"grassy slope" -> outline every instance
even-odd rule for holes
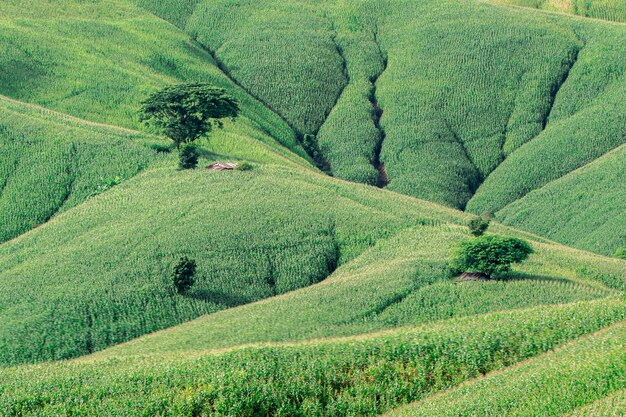
[[[127,1],[111,0],[96,2],[81,2],[63,0],[52,3],[31,0],[7,0],[0,3],[0,38],[6,46],[0,54],[0,93],[24,101],[31,102],[81,118],[132,128],[138,128],[136,113],[140,102],[150,93],[166,84],[188,81],[205,82],[225,88],[241,102],[248,130],[254,129],[259,140],[272,144],[276,141],[300,155],[305,154],[295,141],[294,134],[282,120],[236,85],[216,67],[210,55],[188,37],[171,25]]]
[[[513,5],[551,11],[573,14],[588,17],[609,20],[619,22],[626,22],[626,3],[621,0],[487,0],[492,3],[497,4]]]
[[[384,185],[390,189],[479,213],[494,213],[512,202],[586,164],[624,143],[626,124],[623,94],[625,79],[626,29],[623,25],[456,0],[388,3],[371,0],[326,2],[322,5],[295,0],[278,4],[263,1],[239,3],[199,0],[181,16],[175,2],[143,0],[141,4],[178,24],[209,48],[231,75],[303,133],[316,133],[317,144],[336,176],[353,181]],[[621,245],[614,235],[596,236],[584,248]],[[563,242],[575,242],[575,235],[566,235]]]
[[[525,363],[471,382],[460,387],[432,397],[389,414],[391,416],[452,416],[457,417],[481,415],[516,416],[548,416],[569,414],[577,408],[592,403],[626,387],[626,324],[622,322],[605,330]],[[610,407],[605,411],[618,412],[618,408]]]
[[[0,96],[0,150],[3,156],[0,163],[0,243],[13,238],[48,220],[56,213],[78,205],[98,190],[103,180],[130,178],[159,159],[156,151],[150,149],[149,145],[162,145],[159,140],[131,131],[74,120],[65,116],[33,106],[20,103]]]
[[[98,354],[107,357],[180,350],[200,350],[210,348],[222,348],[247,343],[289,341],[369,332],[402,325],[414,325],[448,318],[518,307],[566,302],[608,295],[607,287],[624,289],[626,285],[626,264],[622,261],[609,259],[551,244],[533,243],[537,252],[514,276],[515,280],[495,283],[468,282],[460,283],[451,280],[446,263],[452,246],[456,240],[467,237],[467,232],[457,227],[443,226],[407,229],[383,241],[339,269],[331,276],[319,284],[278,297],[220,312],[110,349]],[[475,296],[468,307],[469,296]]]
[[[382,192],[372,195],[372,189],[334,182],[322,176],[268,165],[249,172],[178,172],[171,168],[152,169],[57,217],[43,226],[0,246],[0,307],[3,325],[0,331],[0,358],[5,363],[76,356],[222,308],[245,303],[310,284],[325,278],[337,263],[349,260],[380,239],[403,227],[463,218],[460,214],[398,196],[392,209],[385,209],[389,196]],[[200,269],[196,291],[185,297],[173,295],[167,281],[173,262],[183,253],[197,258]]]
[[[626,221],[626,187],[620,186],[626,183],[626,146],[622,146],[588,165],[546,185],[500,210],[495,216],[498,220],[516,227],[529,230],[552,239],[599,253],[612,254],[615,250],[615,242],[626,242],[626,231],[623,226]]]
[[[294,135],[285,123],[233,83],[216,68],[211,57],[174,28],[142,10],[118,1],[79,5],[71,1],[56,2],[54,7],[35,1],[27,7],[21,2],[8,1],[1,4],[0,37],[7,39],[9,47],[0,54],[0,67],[7,67],[0,75],[0,91],[22,99],[32,101],[82,117],[132,127],[137,125],[135,113],[140,99],[159,86],[185,80],[206,81],[226,88],[242,102],[244,116],[235,124],[228,123],[224,131],[215,132],[211,146],[214,159],[227,154],[231,159],[244,158],[261,162],[309,165],[296,154],[306,155],[295,143]],[[155,158],[148,145],[160,145],[158,140],[136,132],[79,120],[0,96],[0,146],[5,157],[0,163],[0,209],[2,224],[0,242],[14,237],[47,220],[58,211],[67,209],[85,200],[104,180],[129,178],[152,163]],[[92,40],[100,30],[108,34],[96,43]],[[18,78],[36,70],[42,74]],[[117,43],[127,45],[124,49],[114,47]],[[295,151],[290,153],[283,145]]]
[[[454,242],[467,237],[465,214],[411,198],[317,175],[304,160],[280,148],[274,138],[297,149],[289,127],[217,71],[204,51],[195,64],[242,98],[247,116],[206,142],[210,158],[252,159],[258,163],[254,172],[176,172],[170,158],[108,192],[64,212],[45,225],[0,246],[0,358],[4,364],[76,356],[210,312],[312,284],[339,268],[322,283],[276,297],[209,315],[192,322],[117,346],[79,361],[61,364],[16,367],[4,370],[0,379],[0,405],[10,413],[60,414],[65,413],[168,413],[173,414],[241,410],[241,415],[263,412],[342,414],[372,414],[533,355],[623,318],[623,300],[601,299],[626,288],[625,263],[577,251],[495,224],[491,231],[529,237],[538,252],[507,281],[458,283],[452,280],[446,262]],[[400,330],[385,337],[364,338],[289,348],[274,347],[237,350],[219,357],[202,351],[249,343],[301,340],[316,337],[350,335],[415,324],[428,324],[432,329]],[[190,254],[200,261],[199,285],[188,297],[173,295],[166,282],[172,264],[180,254]],[[58,108],[87,117],[102,111],[101,120],[133,125],[129,112],[119,111],[104,94],[104,105],[86,95],[85,102],[75,107],[63,98]],[[128,5],[109,2],[111,17],[153,23],[166,34],[176,30]],[[4,25],[45,28],[48,15],[34,3],[26,16]],[[48,75],[41,91],[58,95],[70,75],[57,71]],[[591,299],[569,307],[551,306],[469,318],[463,316],[507,309],[572,302]],[[79,127],[87,124],[52,113],[53,125]],[[81,13],[94,16],[104,12],[91,3]],[[454,317],[453,321],[434,326],[431,322]],[[150,51],[153,46],[145,44],[136,53]],[[2,4],[8,14],[16,2]],[[60,45],[59,38],[47,47]]]
[[[57,415],[61,414],[108,415],[229,415],[246,416],[263,415],[302,416],[309,415],[328,416],[373,415],[452,386],[485,373],[533,356],[580,336],[625,318],[624,300],[603,301],[548,307],[478,316],[445,322],[426,328],[405,328],[364,337],[336,339],[289,345],[255,346],[218,353],[204,351],[191,354],[177,351],[162,354],[124,358],[88,358],[84,360],[5,369],[0,376],[0,406],[9,415]],[[613,338],[595,336],[592,340],[606,342],[592,347],[591,351],[613,355],[604,358],[603,363],[623,352],[623,324]],[[579,380],[600,375],[613,375],[620,370],[614,366],[612,374],[607,370],[577,376]],[[586,395],[586,401],[593,401],[601,392]],[[583,346],[593,345],[591,341],[582,342]]]

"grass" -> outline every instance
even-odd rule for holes
[[[474,381],[440,395],[437,395],[389,414],[391,416],[456,416],[494,415],[503,416],[554,415],[568,415],[577,408],[585,406],[626,387],[626,345],[626,325],[621,323],[528,362]],[[611,407],[606,410],[607,414],[618,410]]]
[[[139,128],[137,113],[140,101],[159,88],[165,85],[189,81],[209,83],[225,89],[241,103],[244,111],[239,123],[246,130],[254,129],[256,139],[275,146],[277,142],[302,156],[306,155],[296,142],[294,133],[280,118],[232,82],[216,65],[210,55],[188,37],[173,26],[129,2],[121,0],[108,0],[101,2],[78,2],[71,0],[60,0],[52,5],[31,0],[6,0],[0,6],[0,40],[9,46],[0,53],[0,93],[16,99],[41,105],[80,118],[130,128]]]
[[[527,7],[543,10],[574,14],[582,16],[619,22],[626,22],[626,3],[620,0],[488,0],[496,4],[503,4]]]
[[[3,226],[0,232],[0,242],[9,240],[45,222],[58,212],[62,212],[83,202],[96,192],[101,181],[117,177],[122,180],[130,178],[162,158],[151,147],[161,144],[158,139],[130,131],[68,119],[58,114],[0,97],[0,145],[3,157],[0,163],[0,222]]]
[[[496,217],[501,222],[542,235],[569,245],[612,256],[620,242],[626,242],[626,233],[621,225],[623,221],[623,214],[626,210],[626,196],[624,188],[616,185],[626,183],[626,146],[622,146],[584,167],[548,184],[540,189],[532,192],[497,212]],[[546,205],[545,201],[551,201],[551,206]]]
[[[379,212],[386,196],[377,196],[365,204],[358,200],[370,197],[371,190],[346,184],[338,188],[330,180],[267,165],[248,172],[179,172],[170,167],[150,170],[57,217],[43,226],[7,243],[0,248],[0,309],[4,324],[0,332],[0,359],[4,363],[73,357],[214,311],[282,293],[323,280],[339,264],[348,261],[373,244],[401,227],[440,223],[448,219],[461,219],[460,214],[427,205],[432,211],[422,215],[418,209],[424,205],[400,198],[395,209],[385,214]],[[188,297],[173,295],[168,280],[174,263],[182,254],[196,259],[199,267],[198,284]]]
[[[374,415],[420,399],[414,406],[456,415],[474,408],[477,414],[489,410],[530,415],[619,410],[623,378],[624,301],[626,262],[556,244],[552,239],[608,255],[623,244],[620,183],[623,164],[626,31],[621,24],[460,0],[401,2],[369,0],[304,1],[106,0],[97,2],[5,0],[0,9],[0,94],[0,108],[1,190],[0,309],[0,415]],[[199,170],[176,171],[176,155],[156,152],[164,143],[136,122],[138,101],[164,85],[188,81],[205,82],[224,88],[241,102],[243,116],[201,141],[202,158]],[[528,239],[536,253],[500,281],[460,282],[447,265],[454,245],[468,237],[468,215],[454,208],[496,215],[488,231]],[[177,295],[170,280],[173,266],[182,255],[198,261],[197,284],[185,295]],[[219,160],[254,164],[251,171],[208,172],[201,167]],[[503,369],[569,342],[573,344],[516,367]],[[122,182],[105,191],[101,186],[118,176]],[[336,177],[326,176],[313,167],[313,160]],[[512,398],[518,387],[527,387],[527,396]],[[494,369],[503,372],[475,380]],[[524,385],[529,374],[538,384]],[[431,396],[468,381],[457,389]]]
[[[573,417],[588,417],[611,416],[616,417],[622,415],[626,412],[626,389],[624,389],[606,397],[598,400],[591,404],[580,408],[574,411],[571,415]]]
[[[258,415],[323,416],[374,415],[488,372],[544,352],[582,335],[623,319],[625,312],[623,299],[493,314],[446,322],[429,328],[404,329],[366,337],[321,341],[304,344],[250,347],[215,354],[210,352],[189,356],[179,353],[168,356],[148,356],[129,359],[88,360],[5,369],[0,377],[0,404],[8,415],[56,415],[60,414],[113,415],[201,415],[205,414],[249,416]],[[597,357],[603,364],[616,357],[623,357],[623,326],[604,333],[579,344],[592,350],[584,357]],[[618,368],[609,368],[601,375],[611,375],[619,381]],[[600,374],[588,373],[587,378]]]
[[[624,89],[626,30],[620,25],[473,2],[429,1],[384,4],[373,0],[328,2],[321,4],[293,0],[279,5],[264,1],[244,3],[198,1],[184,13],[189,18],[169,17],[181,10],[176,3],[146,0],[141,3],[165,18],[170,18],[213,53],[224,71],[287,121],[300,134],[312,134],[324,158],[323,165],[339,178],[375,185],[480,214],[495,213],[511,203],[589,163],[624,143]],[[593,233],[586,224],[584,230],[557,236],[562,242],[570,244],[576,240],[575,233]],[[614,235],[605,235],[606,244],[616,247],[623,243]],[[537,205],[546,210],[552,203],[546,196]],[[594,251],[599,243],[580,246]]]
[[[514,280],[490,283],[472,282],[458,283],[453,280],[447,267],[449,254],[456,241],[467,238],[468,234],[459,227],[437,226],[406,229],[385,240],[339,268],[329,277],[319,284],[280,296],[203,317],[189,323],[108,349],[99,354],[108,357],[224,348],[250,343],[296,341],[314,338],[361,334],[404,325],[420,325],[438,320],[512,308],[606,297],[614,292],[599,280],[623,290],[626,283],[626,269],[622,261],[577,253],[563,247],[533,243],[536,252],[524,267],[525,273]]]

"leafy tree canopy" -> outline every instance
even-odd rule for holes
[[[153,94],[146,100],[142,104],[140,112],[140,120],[154,127],[162,133],[172,139],[178,148],[183,143],[190,143],[211,130],[213,126],[223,127],[222,118],[234,118],[238,116],[240,110],[237,101],[226,94],[224,90],[205,84],[197,83],[176,85],[167,87]]]
[[[461,242],[451,263],[453,268],[459,271],[466,272],[479,272],[490,276],[507,272],[513,263],[519,263],[526,259],[533,251],[531,247],[526,241],[512,237],[492,235],[483,235],[472,240]]]

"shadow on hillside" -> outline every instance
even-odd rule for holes
[[[229,308],[249,303],[253,301],[247,297],[241,296],[236,294],[228,293],[222,291],[205,289],[195,289],[185,295],[185,296],[191,298],[223,305]]]
[[[200,147],[198,147],[199,156],[206,159],[210,161],[227,160],[232,158],[226,155],[213,152],[204,148]]]
[[[546,275],[534,274],[512,271],[503,276],[493,279],[499,281],[518,281],[527,280],[548,282],[555,283],[576,283],[576,282],[566,278],[550,276]]]

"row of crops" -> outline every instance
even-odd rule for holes
[[[626,312],[623,300],[609,300],[502,313],[443,323],[426,329],[396,331],[378,336],[286,346],[250,347],[224,353],[185,357],[181,352],[168,356],[75,362],[6,369],[0,377],[0,406],[8,416],[75,414],[100,415],[200,415],[204,414],[248,416],[259,415],[317,415],[321,416],[374,415],[535,355],[624,319]],[[567,348],[566,353],[556,356],[560,362],[540,359],[534,366],[535,380],[563,378],[585,368],[585,372],[571,379],[571,389],[559,409],[590,403],[623,385],[624,326],[622,325]],[[497,377],[480,382],[503,394],[497,397],[505,405],[507,396],[518,394],[507,385],[512,380]],[[563,391],[566,386],[558,384],[545,385],[525,382],[529,396],[543,388],[551,395]],[[561,362],[570,363],[558,373],[553,371]],[[494,397],[483,393],[481,398],[489,405]],[[581,353],[587,361],[583,363],[573,360]],[[435,401],[451,408],[457,403]],[[584,392],[584,382],[595,388]],[[484,403],[477,401],[472,404],[478,407]],[[459,395],[460,402],[468,399]]]
[[[24,106],[0,97],[0,150],[2,154],[0,161],[0,242],[7,241],[45,222],[58,212],[74,207],[96,193],[105,181],[119,177],[119,181],[130,178],[159,158],[156,152],[147,145],[159,145],[156,139],[127,131],[86,124],[75,124],[56,115],[31,106]]]
[[[430,218],[419,217],[412,201],[400,201],[394,210],[380,213],[389,201],[381,195],[365,205],[359,201],[370,192],[364,187],[338,189],[325,177],[313,177],[280,168],[258,168],[249,172],[178,172],[172,167],[149,170],[57,217],[40,228],[4,244],[0,249],[0,362],[7,363],[74,357],[221,309],[250,302],[310,285],[326,278],[340,263],[344,263],[401,227],[438,223],[435,210]],[[182,255],[195,259],[198,265],[196,284],[186,296],[175,295],[171,281],[173,266]]]
[[[487,282],[460,282],[450,275],[448,260],[455,243],[470,236],[462,227],[445,224],[440,226],[421,226],[404,229],[389,238],[380,241],[373,247],[339,268],[320,284],[252,304],[223,311],[157,334],[138,339],[129,344],[113,347],[99,354],[111,358],[142,353],[166,353],[173,350],[196,350],[217,349],[251,343],[291,341],[367,333],[405,325],[423,325],[439,320],[510,309],[596,299],[616,294],[626,286],[626,271],[622,262],[579,252],[563,247],[532,242],[536,253],[506,280]]]
[[[490,2],[498,4],[505,4],[559,12],[569,13],[581,16],[602,19],[619,22],[626,22],[626,4],[621,0],[526,0],[489,0]]]
[[[479,415],[516,416],[545,416],[562,415],[585,416],[620,416],[626,409],[623,391],[626,387],[626,324],[622,322],[614,326],[536,359],[457,388],[438,396],[434,396],[390,414],[392,416],[443,416],[466,417]]]

